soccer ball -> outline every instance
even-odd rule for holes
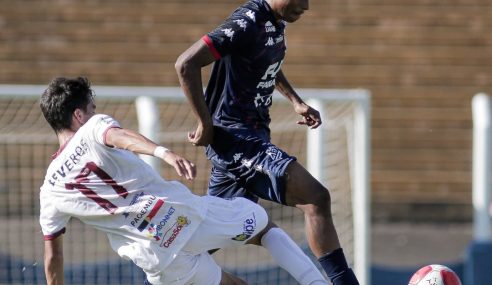
[[[460,280],[456,273],[446,266],[433,264],[434,265],[428,265],[421,268],[415,273],[410,280],[408,285],[462,285]]]

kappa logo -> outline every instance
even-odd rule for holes
[[[255,12],[251,11],[252,10],[247,10],[249,11],[245,13],[245,15],[254,21],[255,21]]]
[[[269,37],[266,43],[265,42],[265,46],[273,46],[275,43],[272,37]]]
[[[239,20],[234,20],[234,21],[238,26],[244,30],[246,30],[247,26],[247,22],[243,19],[237,19]]]
[[[233,35],[234,35],[234,31],[230,28],[226,28],[228,29],[224,29],[220,30],[223,31],[226,36],[232,41]]]
[[[241,161],[242,165],[243,165],[248,168],[252,168],[251,167],[253,163],[252,160],[242,159]]]
[[[234,154],[233,158],[234,160],[234,162],[236,162],[242,157],[243,153],[238,153]]]
[[[276,32],[276,29],[274,25],[269,21],[267,21],[265,25],[265,31],[268,33]]]

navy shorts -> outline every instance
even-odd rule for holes
[[[233,134],[217,127],[214,130],[214,143],[207,147],[207,156],[212,164],[211,176],[209,182],[208,194],[222,198],[243,197],[251,200],[255,202],[260,198],[286,205],[285,194],[285,171],[289,163],[297,159],[289,155],[263,137],[253,135]]]

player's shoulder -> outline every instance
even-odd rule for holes
[[[240,22],[244,22],[243,26],[247,26],[250,31],[251,32],[255,31],[261,35],[265,36],[266,35],[270,36],[272,32],[273,33],[282,34],[286,26],[286,21],[277,21],[271,8],[268,3],[264,0],[251,0],[236,10],[231,17],[239,26]]]
[[[264,22],[269,15],[269,11],[265,5],[264,0],[251,0],[236,9],[233,13],[230,18],[237,21],[243,21],[250,24],[256,24]]]
[[[103,127],[108,126],[119,126],[119,124],[117,120],[110,116],[105,114],[95,114],[84,124],[83,128],[88,129],[94,128],[95,126],[99,126]]]
[[[109,115],[105,114],[95,114],[89,119],[87,123],[92,122],[97,122],[101,121],[106,122],[110,122],[115,121],[115,119]]]

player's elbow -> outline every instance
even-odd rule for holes
[[[186,51],[178,57],[175,63],[175,69],[177,73],[180,78],[191,78],[200,74],[202,66],[199,61],[199,60],[193,52],[187,51]]]
[[[177,73],[180,77],[182,77],[186,76],[189,72],[190,68],[192,68],[192,65],[190,61],[188,55],[187,57],[185,53],[179,56],[175,63],[175,69]]]

